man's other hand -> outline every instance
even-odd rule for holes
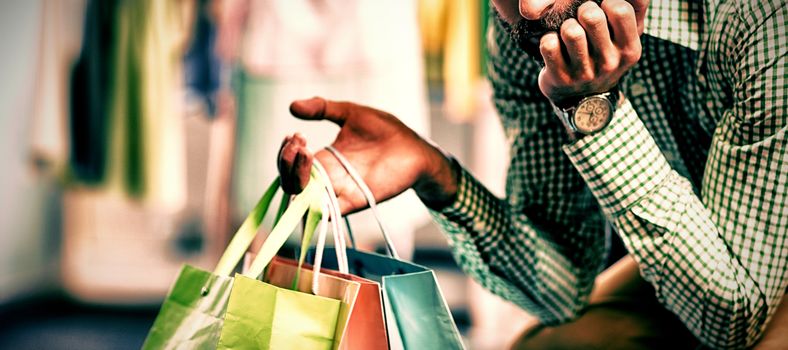
[[[340,131],[332,145],[345,156],[360,173],[378,201],[383,201],[413,187],[426,205],[435,208],[449,203],[455,197],[457,182],[451,162],[435,147],[411,130],[395,117],[382,111],[348,102],[329,101],[318,97],[296,101],[290,105],[290,112],[297,118],[307,120],[328,120],[340,126]],[[314,156],[325,167],[337,194],[342,212],[349,213],[363,209],[368,205],[361,192],[342,166],[329,151],[321,150],[313,155],[307,150],[306,141],[302,136],[296,134],[283,140],[278,159],[278,167],[284,191],[293,194],[298,193],[306,186]]]
[[[605,92],[611,90],[625,73],[641,58],[641,48],[640,35],[643,31],[643,22],[648,0],[605,0],[599,5],[591,1],[584,2],[578,9],[577,19],[566,20],[562,25],[559,33],[553,32],[544,35],[540,42],[540,50],[546,64],[539,77],[539,85],[541,92],[554,103],[560,105],[586,95]]]

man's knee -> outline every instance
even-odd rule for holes
[[[615,337],[608,337],[601,332],[596,332],[595,328],[588,328],[576,327],[571,323],[553,327],[545,327],[541,326],[536,329],[532,329],[523,333],[512,346],[512,350],[557,350],[580,349],[613,349],[616,341]],[[617,339],[622,340],[619,336]]]
[[[673,350],[684,349],[692,349],[697,346],[697,342],[676,317],[662,308],[641,308],[629,303],[621,304],[613,303],[590,306],[584,314],[568,323],[552,327],[538,326],[525,331],[513,345],[512,349],[662,349],[669,348]]]

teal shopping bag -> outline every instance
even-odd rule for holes
[[[232,239],[213,272],[206,271],[189,265],[184,266],[162,305],[142,348],[147,349],[216,349],[223,323],[224,317],[234,280],[230,275],[252,242],[279,186],[278,178],[269,187],[255,207],[247,217]]]
[[[401,343],[405,349],[464,349],[461,337],[432,270],[424,266],[378,254],[351,249],[347,249],[347,256],[350,274],[381,283],[388,333],[392,348],[398,348],[396,344]],[[324,255],[323,260],[323,268],[337,269],[339,265],[334,255]]]

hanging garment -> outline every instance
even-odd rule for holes
[[[69,103],[68,86],[72,68],[79,55],[85,10],[85,0],[67,0],[69,1],[45,2],[40,4],[41,19],[38,46],[38,57],[33,95],[32,127],[30,135],[31,159],[36,168],[61,178],[65,173],[69,152],[68,131],[68,109]]]
[[[149,203],[173,210],[182,207],[185,201],[185,158],[183,126],[180,61],[187,31],[179,3],[145,0],[122,2],[118,10],[115,31],[115,42],[111,113],[110,148],[108,170],[109,187],[142,199]]]
[[[445,113],[452,121],[470,121],[476,114],[479,107],[476,97],[485,73],[485,37],[489,3],[483,0],[424,0],[419,3],[419,18],[422,31],[422,41],[429,66],[430,79],[442,81],[445,94]]]
[[[207,0],[198,0],[196,10],[191,39],[188,49],[184,57],[184,79],[188,95],[192,98],[199,100],[207,116],[213,117],[216,113],[216,94],[220,86],[220,61],[217,56],[215,47],[216,37],[216,26],[209,14],[211,2]]]
[[[113,53],[113,43],[116,38],[114,20],[119,2],[115,0],[106,1],[89,1],[86,10],[82,49],[78,60],[72,72],[70,88],[70,121],[69,126],[70,146],[70,174],[78,181],[88,183],[100,183],[105,177],[107,158],[109,126],[109,109],[111,94],[111,76],[114,70]]]
[[[73,72],[71,84],[71,107],[70,130],[72,175],[77,182],[106,187],[121,194],[143,199],[152,204],[173,210],[180,208],[185,201],[185,157],[181,103],[181,60],[187,31],[182,4],[149,0],[141,1],[111,1],[92,1],[88,4],[82,52]]]

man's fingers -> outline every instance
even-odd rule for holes
[[[634,39],[640,38],[637,31],[636,21],[634,11],[630,3],[625,0],[605,0],[601,6],[608,19],[609,24],[612,30],[612,39],[618,47],[622,47]]]
[[[281,157],[282,152],[285,147],[290,141],[292,138],[292,136],[286,136],[283,140],[281,144],[280,143],[279,157]]]
[[[578,8],[578,20],[586,32],[590,45],[598,54],[605,53],[605,51],[612,48],[612,44],[608,27],[608,23],[605,12],[594,2],[588,0]]]
[[[539,48],[545,63],[545,68],[555,74],[560,74],[563,72],[567,72],[567,64],[562,56],[561,45],[558,34],[554,32],[549,32],[540,38],[540,46]]]
[[[597,68],[603,73],[610,73],[619,67],[617,48],[612,43],[608,26],[608,21],[605,13],[595,2],[589,1],[582,4],[578,10],[578,21],[586,31],[590,48],[594,53]]]
[[[644,31],[644,21],[646,12],[649,5],[650,0],[627,0],[633,8],[635,13],[636,21],[638,31],[638,35],[642,35]]]
[[[580,25],[575,19],[568,19],[561,25],[561,38],[566,48],[568,55],[569,63],[571,72],[580,80],[588,80],[593,78],[593,67],[590,60],[587,40],[584,29]]]
[[[287,136],[284,140],[280,148],[278,159],[278,162],[281,166],[282,170],[285,165],[287,169],[294,164],[295,158],[299,150],[299,148],[303,148],[305,145],[305,139],[299,134],[297,133],[291,136]]]
[[[297,153],[296,146],[291,142],[292,138],[288,136],[281,146],[277,160],[277,167],[281,180],[281,185],[285,192],[292,194],[301,192],[302,188],[298,188],[299,182],[294,180],[291,175],[294,167],[295,159]]]
[[[318,120],[325,119],[333,122],[340,126],[342,126],[353,110],[354,104],[347,102],[340,102],[327,100],[320,97],[314,97],[309,99],[293,101],[290,106],[290,112],[297,118],[308,120]]]
[[[293,174],[298,181],[299,192],[305,188],[309,182],[309,178],[313,161],[313,155],[307,151],[305,147],[300,147],[295,159],[295,164],[293,168],[294,169]]]
[[[622,60],[627,64],[634,64],[640,57],[641,47],[634,10],[630,2],[623,0],[605,0],[602,4],[602,8],[606,15],[611,28],[614,43],[619,48]]]
[[[298,194],[305,188],[309,178],[313,157],[306,148],[305,141],[300,135],[297,134],[292,137],[286,138],[280,150],[277,165],[280,174],[282,187],[285,192],[291,194]]]
[[[362,203],[354,203],[353,199],[359,200],[359,194],[354,192],[359,191],[357,186],[352,178],[350,178],[343,166],[338,162],[335,156],[325,149],[316,152],[314,156],[325,168],[331,180],[337,198],[342,215],[346,215],[366,207],[366,201],[361,197]]]
[[[318,97],[314,97],[309,99],[297,100],[291,103],[290,108],[289,108],[292,115],[301,119],[314,120],[318,120],[323,118],[326,101],[322,98]]]

